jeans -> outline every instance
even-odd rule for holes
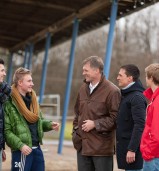
[[[149,161],[144,161],[143,171],[159,171],[159,158],[155,158]]]

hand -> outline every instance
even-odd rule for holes
[[[128,150],[126,157],[126,162],[129,164],[135,162],[135,152],[129,151]]]
[[[52,129],[56,131],[60,130],[59,129],[60,124],[56,122],[52,122]]]
[[[25,155],[29,155],[32,151],[32,150],[29,146],[25,145],[24,146],[23,145],[21,149],[20,149],[23,154]]]
[[[95,128],[95,124],[94,121],[90,120],[86,120],[82,122],[84,123],[82,126],[82,130],[86,132],[88,132],[93,129]]]
[[[6,159],[6,154],[4,150],[2,148],[2,161],[4,162]]]

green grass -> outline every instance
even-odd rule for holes
[[[67,140],[71,140],[72,138],[72,134],[71,136],[72,130],[72,126],[73,128],[72,121],[67,121],[65,127],[65,132],[64,139]]]
[[[64,137],[65,140],[72,140],[72,134],[71,136],[72,130],[72,126],[73,128],[72,121],[67,121],[65,126]],[[44,138],[49,139],[53,139],[51,138],[56,139],[58,139],[60,135],[60,130],[57,132],[55,131],[51,132],[53,131],[47,132],[45,132],[44,137]]]

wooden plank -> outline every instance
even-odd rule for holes
[[[57,104],[51,104],[47,103],[43,103],[39,105],[41,106],[39,107],[57,107]]]
[[[15,41],[18,42],[22,40],[15,37],[7,36],[0,35],[0,39],[5,40],[11,41]]]
[[[24,41],[16,45],[9,50],[12,51],[10,52],[15,51],[21,48],[23,49],[27,43],[35,43],[40,40],[45,38],[47,32],[51,32],[53,34],[62,30],[71,25],[75,17],[79,18],[80,19],[87,17],[93,14],[101,9],[105,8],[106,6],[110,5],[110,1],[108,0],[99,0],[97,1],[96,1],[86,7],[83,8],[78,11],[80,12],[74,13],[73,13],[59,21],[44,29],[30,37]]]
[[[25,4],[29,5],[33,5],[37,7],[48,8],[55,9],[63,11],[73,12],[75,9],[72,9],[72,8],[60,5],[57,5],[52,3],[42,2],[31,0],[5,0],[7,1],[15,3]]]

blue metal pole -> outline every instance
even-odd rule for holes
[[[27,68],[30,70],[32,69],[32,59],[34,46],[35,45],[31,44],[29,46],[29,55]]]
[[[7,82],[10,86],[12,79],[12,71],[13,65],[12,67],[13,63],[13,53],[11,53],[10,56],[8,63],[7,74]]]
[[[39,99],[39,103],[42,103],[43,101],[43,97],[45,88],[46,76],[47,70],[48,56],[48,52],[50,47],[51,41],[51,33],[47,33],[46,41],[45,48],[45,52],[43,64],[42,76],[41,81],[40,94]]]
[[[28,55],[28,51],[29,51],[28,45],[26,45],[25,50],[24,60],[23,67],[26,68],[27,68]]]
[[[110,24],[108,36],[107,43],[105,58],[104,63],[104,73],[107,79],[108,79],[109,75],[111,60],[112,51],[113,45],[113,41],[114,37],[113,37],[115,25],[117,15],[118,1],[119,0],[113,0],[112,6],[111,9]]]
[[[61,154],[62,152],[63,142],[64,138],[64,134],[65,126],[67,115],[69,103],[70,95],[71,86],[73,73],[74,62],[75,46],[76,40],[78,33],[79,22],[77,18],[74,19],[73,30],[72,39],[71,50],[69,64],[68,72],[67,77],[67,83],[65,91],[65,95],[64,108],[62,116],[62,122],[60,134],[60,138],[58,148],[58,153]]]

